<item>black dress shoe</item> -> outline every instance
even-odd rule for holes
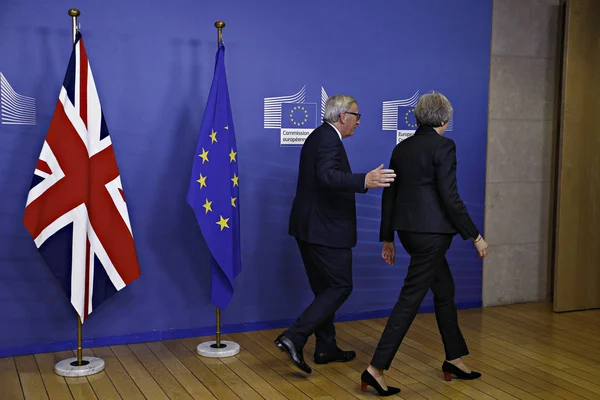
[[[338,348],[335,351],[326,353],[315,353],[314,360],[316,364],[326,364],[332,362],[347,362],[352,360],[356,358],[356,353],[353,351],[344,351]]]
[[[305,363],[303,356],[303,352],[302,348],[297,347],[291,340],[282,334],[277,337],[277,338],[274,342],[281,351],[285,351],[296,366],[306,373],[310,374],[313,370]]]
[[[472,371],[473,372],[468,373],[462,370],[456,366],[446,361],[445,360],[442,366],[442,369],[444,373],[444,377],[446,381],[451,381],[453,374],[457,379],[468,380],[472,380],[477,379],[481,377],[481,373]]]

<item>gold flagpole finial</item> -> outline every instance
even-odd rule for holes
[[[214,24],[214,25],[218,30],[218,44],[219,44],[223,41],[222,38],[222,30],[226,25],[224,21],[216,21]]]
[[[68,10],[68,14],[72,19],[72,42],[74,43],[76,38],[76,34],[78,30],[78,17],[81,15],[80,10],[76,9],[77,8],[73,8]]]

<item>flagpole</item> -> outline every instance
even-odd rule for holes
[[[230,341],[221,341],[221,311],[219,307],[216,307],[216,342],[208,342],[200,343],[197,347],[197,353],[202,356],[212,358],[225,358],[234,356],[240,352],[240,344]],[[226,25],[224,21],[217,21],[213,24],[218,30],[217,49],[223,41],[222,36],[222,30]]]
[[[78,315],[77,319],[78,321],[78,335],[77,356],[77,365],[81,366],[83,361],[82,360],[82,325],[81,320]]]
[[[77,315],[78,326],[77,329],[77,358],[69,358],[58,362],[55,366],[55,374],[66,377],[79,377],[92,375],[100,372],[105,369],[105,363],[103,359],[95,357],[83,357],[82,334],[82,324],[81,317]],[[75,44],[77,33],[79,29],[78,18],[81,14],[79,10],[74,8],[68,10],[68,14],[72,20],[72,44]]]
[[[75,42],[76,38],[76,34],[78,30],[78,20],[77,20],[81,12],[77,9],[73,8],[74,9],[69,9],[68,14],[68,15],[72,17],[72,44]]]
[[[221,321],[220,308],[216,306],[216,348],[221,348],[221,329],[220,331]]]
[[[221,341],[221,332],[220,328],[221,324],[221,311],[219,307],[216,307],[216,348],[218,349],[222,348]],[[218,29],[218,33],[217,48],[222,41],[222,30],[225,26],[225,21],[215,21],[214,26]]]
[[[218,34],[217,47],[223,41],[222,38],[222,30],[225,26],[226,25],[224,21],[216,21],[214,24],[214,25],[218,30]]]
[[[77,343],[77,366],[83,366],[82,343],[82,324],[81,319],[78,315],[77,319],[78,323],[77,338],[78,336]],[[78,28],[78,18],[81,12],[77,9],[73,8],[74,9],[69,9],[68,14],[72,20],[72,44],[75,44],[76,36]]]

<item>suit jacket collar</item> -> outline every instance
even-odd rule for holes
[[[342,153],[342,163],[345,168],[348,172],[352,172],[345,148],[342,140],[336,128],[329,123],[328,122],[324,122],[321,126],[321,128],[326,129],[333,133],[335,133],[338,138],[339,136]]]
[[[334,130],[340,139],[341,141],[342,139],[342,138],[341,134],[336,127],[332,124],[328,122],[324,122],[323,124]]]
[[[438,134],[433,127],[426,125],[420,125],[415,132],[415,134],[433,134],[437,135]]]

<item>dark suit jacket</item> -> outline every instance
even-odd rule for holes
[[[356,218],[355,193],[363,193],[367,191],[365,187],[365,173],[353,175],[342,141],[333,127],[329,123],[324,123],[308,136],[301,150],[296,193],[293,203],[289,223],[289,234],[301,240],[308,242],[336,248],[347,248],[355,246],[357,241]]]
[[[396,172],[396,180],[392,185],[384,189],[382,200],[382,216],[380,232],[380,241],[393,241],[396,230],[421,233],[437,233],[460,234],[463,239],[476,238],[479,234],[467,211],[465,206],[459,195],[456,177],[456,149],[454,141],[438,134],[431,126],[420,126],[413,136],[401,142],[394,148],[389,167]]]

